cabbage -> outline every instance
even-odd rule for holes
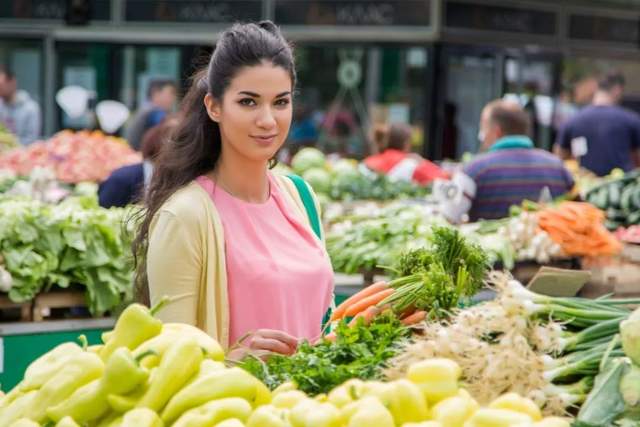
[[[320,168],[313,168],[308,170],[302,174],[302,178],[305,179],[314,190],[315,192],[320,193],[328,193],[331,188],[331,177],[329,173],[325,170]]]
[[[302,148],[293,158],[291,164],[294,171],[298,174],[302,174],[309,169],[318,168],[324,168],[326,163],[325,155],[318,149],[310,147]]]
[[[332,165],[331,169],[334,177],[344,177],[353,178],[358,176],[359,172],[357,168],[357,163],[351,160],[345,159],[341,159]]]

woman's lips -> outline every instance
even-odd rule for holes
[[[264,145],[271,145],[274,141],[275,143],[276,137],[278,135],[266,135],[264,136],[253,136],[251,137],[259,143],[257,144]]]

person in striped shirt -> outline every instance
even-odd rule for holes
[[[481,150],[486,152],[465,165],[463,171],[475,184],[475,189],[465,192],[465,196],[471,199],[469,217],[472,222],[481,219],[494,219],[508,216],[510,206],[520,204],[525,200],[539,201],[540,196],[548,190],[554,198],[569,192],[574,185],[572,177],[558,157],[546,151],[536,148],[528,135],[530,125],[528,116],[519,104],[503,100],[495,100],[485,106],[481,115],[479,138],[481,142]]]

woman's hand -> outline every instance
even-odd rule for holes
[[[282,331],[267,329],[260,329],[250,333],[238,342],[238,347],[230,351],[227,356],[228,359],[238,361],[251,354],[261,358],[265,358],[274,353],[286,355],[292,355],[296,351],[298,344],[298,339]]]

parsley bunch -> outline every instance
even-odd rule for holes
[[[344,321],[337,326],[335,343],[325,340],[316,345],[312,345],[306,342],[299,346],[297,353],[291,356],[274,355],[265,362],[254,357],[247,357],[240,366],[261,380],[272,389],[287,381],[294,381],[300,390],[310,395],[314,395],[327,392],[351,378],[359,378],[364,380],[381,379],[386,361],[398,353],[402,343],[406,341],[411,333],[392,313],[376,317],[368,326],[361,321],[349,328]]]

